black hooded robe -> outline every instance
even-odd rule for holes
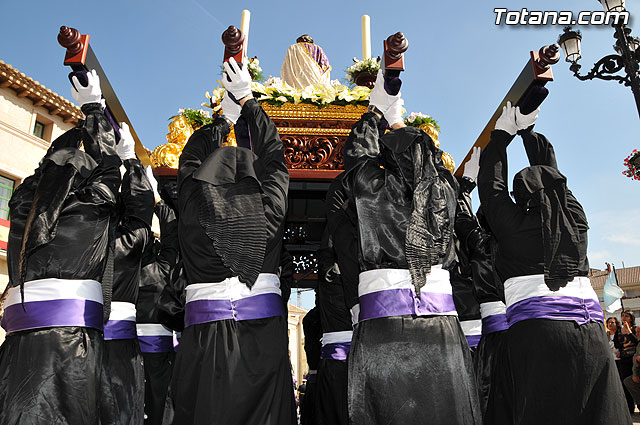
[[[305,341],[304,342],[304,348],[307,362],[309,369],[305,386],[304,395],[300,401],[300,421],[301,425],[316,425],[317,421],[317,375],[320,359],[322,330],[320,317],[320,313],[317,307],[314,307],[305,314],[302,322]]]
[[[229,126],[223,118],[193,133],[181,155],[178,178],[179,214],[179,240],[188,292],[191,285],[203,283],[212,289],[237,279],[244,285],[266,274],[274,278],[280,263],[289,176],[284,159],[282,144],[274,124],[253,98],[243,105],[241,116],[249,125],[252,151],[244,148],[220,147]],[[245,424],[285,425],[296,423],[295,403],[288,353],[287,318],[280,298],[279,314],[257,319],[241,320],[242,309],[233,312],[236,319],[225,319],[191,324],[188,299],[185,311],[185,325],[176,359],[170,392],[173,398],[175,410],[174,424],[222,424],[226,425]]]
[[[497,424],[627,424],[631,423],[618,376],[601,321],[593,319],[581,324],[572,320],[551,320],[547,318],[533,318],[516,322],[510,318],[510,328],[506,331],[504,356],[501,356],[498,383],[502,403],[489,403],[486,423]],[[507,146],[514,137],[501,130],[495,130],[481,157],[478,187],[482,207],[497,244],[495,267],[500,278],[505,284],[508,279],[520,276],[548,274],[550,279],[545,275],[545,282],[550,289],[565,273],[565,284],[575,276],[588,276],[587,246],[587,220],[581,205],[563,183],[561,196],[566,199],[565,210],[552,210],[548,223],[556,223],[544,228],[540,211],[549,205],[531,204],[528,211],[511,200],[507,186]],[[528,129],[521,134],[531,166],[518,174],[514,180],[523,179],[526,185],[529,171],[544,176],[555,175],[558,182],[565,178],[558,173],[553,148],[545,137]],[[561,228],[558,219],[566,210],[573,229]],[[558,241],[554,255],[545,240],[549,234]],[[515,200],[527,199],[521,185],[514,188]],[[571,235],[572,244],[566,236]]]
[[[323,332],[322,339],[322,349],[318,374],[316,413],[318,425],[348,425],[348,364],[347,359],[352,337],[352,325],[350,312],[346,305],[342,279],[332,238],[327,232],[318,255],[318,267],[319,271],[318,288],[318,304]],[[341,182],[341,178],[337,177],[332,184]],[[329,195],[333,192],[330,188]]]
[[[123,162],[125,171],[119,196],[119,201],[121,210],[114,236],[114,279],[112,293],[111,314],[104,331],[105,345],[105,353],[103,358],[105,383],[109,386],[111,396],[105,396],[103,401],[102,424],[133,425],[142,425],[144,418],[144,376],[143,361],[137,338],[135,305],[138,295],[142,255],[152,239],[151,222],[153,214],[154,196],[152,188],[139,159],[128,159]]]
[[[480,341],[482,328],[480,310],[480,306],[473,293],[473,281],[471,261],[469,253],[463,246],[458,235],[456,235],[456,252],[458,261],[456,265],[450,272],[450,279],[452,287],[454,301],[461,325],[475,361],[475,351]],[[458,179],[459,185],[456,216],[457,220],[461,204],[470,206],[471,200],[466,179]]]
[[[455,312],[446,270],[455,260],[452,229],[455,212],[456,182],[442,163],[440,151],[423,131],[410,127],[393,130],[380,137],[378,131],[379,120],[375,114],[367,113],[354,125],[345,146],[345,166],[344,189],[348,199],[347,207],[352,209],[351,216],[357,217],[359,260],[359,290],[360,320],[355,329],[349,359],[349,416],[351,424],[480,424],[481,420],[470,352]],[[363,277],[372,276],[372,272],[403,276],[403,282],[415,285],[426,278],[420,294],[427,294],[419,304],[413,294],[416,311],[432,311],[430,301],[442,299],[443,304],[435,307],[441,314],[431,315],[401,314],[362,320],[366,316],[363,301]],[[437,285],[449,285],[449,297],[445,293],[439,298],[429,292],[430,282],[438,275]],[[343,246],[340,234],[334,234],[335,247]],[[346,267],[352,275],[356,264]]]
[[[177,221],[173,209],[161,200],[155,205],[155,213],[158,218],[160,229],[160,245],[158,250],[153,244],[149,244],[143,255],[138,296],[136,307],[136,318],[138,330],[138,338],[144,363],[144,377],[145,381],[144,400],[145,425],[161,425],[162,423],[175,355],[173,344],[173,332],[161,324],[158,317],[158,305],[161,293],[167,284],[178,260],[178,248]]]
[[[0,425],[53,423],[60,424],[98,424],[101,393],[101,368],[104,348],[102,330],[103,319],[102,298],[100,293],[97,311],[92,312],[89,301],[74,309],[52,307],[33,301],[30,286],[45,279],[55,279],[59,288],[79,280],[97,281],[99,294],[109,246],[109,222],[115,211],[116,199],[121,180],[119,168],[121,162],[115,151],[115,135],[99,103],[83,105],[82,110],[86,118],[76,127],[55,140],[37,170],[16,189],[10,202],[11,225],[7,256],[11,291],[17,291],[18,304],[9,305],[11,294],[4,304],[3,326],[7,331],[6,339],[0,348]],[[16,319],[29,321],[38,316],[59,325],[13,331]],[[86,325],[80,326],[71,319],[79,313],[85,317]],[[20,303],[19,287],[22,279],[24,283],[24,311]],[[23,248],[24,256],[21,276],[20,259]],[[78,150],[81,141],[85,151]],[[27,223],[31,229],[25,232]],[[28,240],[22,240],[26,232]]]
[[[496,244],[494,239],[487,229],[486,222],[483,227],[472,211],[470,195],[476,185],[473,181],[464,178],[460,181],[461,195],[458,200],[458,207],[456,215],[456,233],[462,250],[469,259],[472,277],[472,292],[479,306],[482,317],[482,335],[474,354],[474,367],[480,395],[481,410],[484,417],[489,402],[501,404],[501,400],[492,394],[495,377],[493,373],[499,365],[499,355],[502,351],[505,332],[508,327],[506,320],[506,309],[502,284],[494,270],[494,261]]]

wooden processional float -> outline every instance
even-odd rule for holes
[[[116,134],[116,138],[119,142],[120,135],[119,128],[119,122],[124,122],[128,124],[130,131],[135,142],[135,151],[137,156],[145,166],[151,165],[151,161],[136,132],[107,77],[105,72],[100,64],[89,43],[90,36],[87,34],[80,34],[77,29],[61,26],[57,39],[59,44],[66,49],[64,64],[71,67],[72,71],[69,75],[70,82],[73,76],[77,77],[81,84],[87,84],[87,80],[86,73],[90,70],[95,69],[100,79],[100,84],[103,97],[106,103],[106,107],[105,114],[112,125]]]
[[[533,112],[544,100],[549,92],[545,86],[547,82],[554,80],[551,66],[559,61],[560,57],[558,44],[544,46],[538,51],[531,51],[529,60],[493,114],[477,139],[463,160],[459,165],[454,174],[458,177],[462,176],[465,164],[470,158],[474,147],[480,147],[484,149],[490,141],[491,133],[494,129],[497,119],[501,116],[503,108],[508,102],[520,107],[521,113],[526,114]]]

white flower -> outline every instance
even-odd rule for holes
[[[178,114],[183,114],[185,112],[185,108],[181,108],[178,110]]]

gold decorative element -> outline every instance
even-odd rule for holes
[[[176,115],[169,125],[169,132],[166,136],[168,143],[172,143],[182,145],[184,145],[188,139],[193,133],[195,131],[189,123],[187,119],[182,115]]]
[[[276,106],[262,103],[261,106],[274,122],[285,146],[285,158],[289,169],[332,170],[339,170],[343,168],[342,150],[346,139],[350,133],[352,124],[358,120],[366,110],[366,106],[350,105],[329,105],[325,107],[319,107],[315,105],[286,103],[280,106]],[[178,169],[179,157],[186,142],[196,129],[191,126],[184,116],[178,114],[169,125],[168,142],[155,148],[150,156],[154,167],[166,167]],[[419,127],[428,134],[439,148],[438,132],[432,124],[424,124]],[[446,167],[453,173],[455,169],[453,158],[444,151],[442,157]],[[238,146],[233,126],[223,146]]]
[[[169,125],[169,132],[166,136],[168,143],[156,147],[151,154],[150,158],[154,167],[166,167],[178,169],[179,157],[185,144],[194,131],[195,131],[183,115],[175,116]]]
[[[292,127],[278,127],[277,130],[280,135],[314,135],[325,136],[349,136],[351,129],[329,128],[314,128]]]
[[[443,152],[442,157],[442,159],[446,168],[453,174],[455,170],[455,163],[453,159],[449,153],[445,152]]]
[[[231,128],[230,132],[227,136],[226,140],[223,142],[222,146],[228,146],[237,147],[237,141],[235,135],[234,126],[231,126]]]
[[[320,107],[310,104],[300,104],[286,103],[280,106],[276,106],[263,103],[261,105],[271,119],[281,119],[316,120],[351,120],[355,121],[359,120],[362,114],[366,112],[366,106],[358,105],[329,105],[324,107]]]
[[[179,162],[179,157],[184,146],[185,145],[181,145],[173,143],[166,143],[155,148],[151,155],[151,160],[153,164],[154,168],[161,167],[167,167],[177,169]]]
[[[435,145],[439,148],[440,147],[440,143],[438,139],[439,134],[434,125],[429,123],[430,124],[422,124],[418,127],[426,132],[432,139],[433,140]]]

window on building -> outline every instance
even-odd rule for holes
[[[9,218],[9,201],[12,195],[14,189],[15,181],[0,175],[0,218],[5,220]]]
[[[45,124],[39,121],[36,121],[34,127],[33,131],[33,135],[42,139],[44,139],[45,125]]]

